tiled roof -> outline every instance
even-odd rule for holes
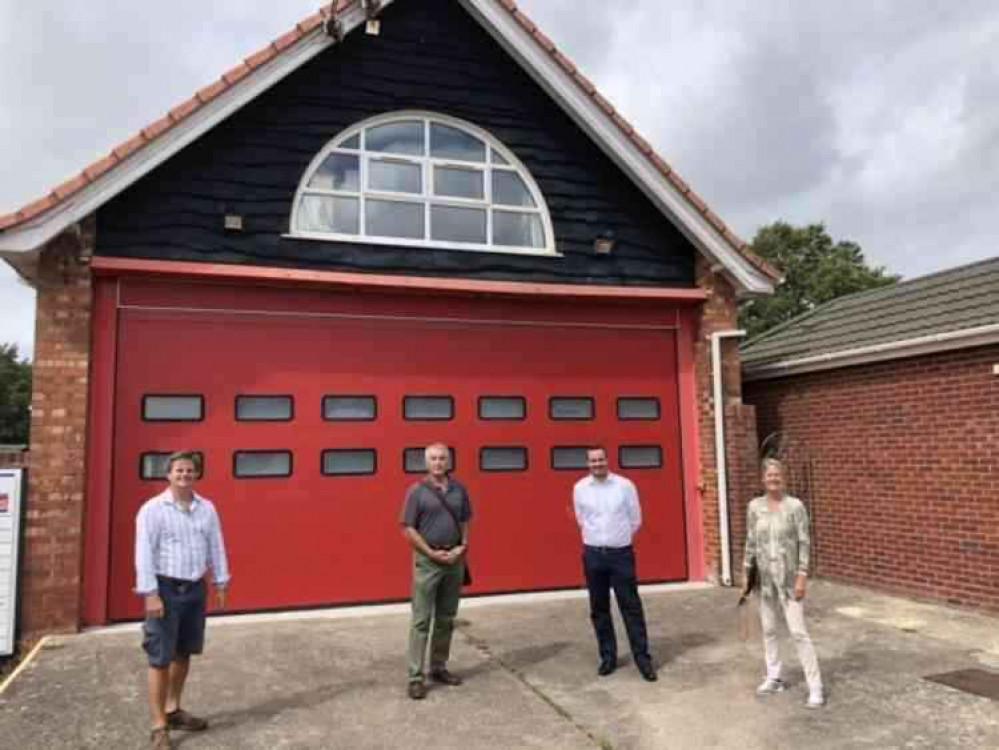
[[[239,81],[313,32],[331,14],[339,13],[357,4],[360,0],[335,0],[258,51],[155,121],[111,150],[109,154],[87,166],[78,174],[52,189],[46,196],[34,201],[7,215],[0,215],[0,232],[26,222],[58,205],[126,160],[131,154],[145,147]],[[760,271],[774,279],[781,278],[780,272],[750,251],[746,243],[731,230],[669,165],[578,69],[512,0],[489,0],[502,6],[558,64],[645,156],[662,176],[694,207],[735,250]]]
[[[746,343],[741,349],[741,360],[747,372],[779,363],[805,358],[817,358],[870,347],[884,346],[906,341],[999,325],[999,257],[887,286],[837,298],[783,324]]]

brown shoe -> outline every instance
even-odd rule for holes
[[[462,678],[449,672],[446,668],[442,668],[442,669],[431,671],[430,676],[433,681],[439,683],[450,686],[458,686],[462,684]]]
[[[202,731],[208,729],[208,721],[202,718],[193,715],[179,708],[174,711],[167,714],[168,727],[172,729],[176,729],[188,731]]]
[[[423,682],[418,682],[414,681],[409,683],[407,690],[408,698],[415,700],[421,700],[425,698],[427,692],[426,687]]]
[[[173,745],[169,736],[169,732],[167,727],[156,727],[151,732],[150,748],[153,750],[173,750]]]

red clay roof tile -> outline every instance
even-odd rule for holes
[[[223,80],[220,79],[204,87],[197,92],[196,96],[200,102],[207,103],[229,88],[228,84]]]
[[[195,111],[200,107],[200,102],[196,97],[192,97],[169,111],[169,116],[175,123],[181,121]]]
[[[546,51],[551,52],[555,50],[555,45],[553,41],[542,32],[539,30],[535,30],[533,34],[535,39]]]
[[[612,118],[617,126],[627,135],[631,136],[635,131],[632,125],[628,121],[621,117],[619,113],[615,113]]]
[[[575,78],[577,82],[583,89],[586,93],[592,95],[596,90],[595,85],[584,75],[578,71],[575,74]]]
[[[0,215],[0,231],[5,229],[18,223],[19,221],[17,213],[10,213],[5,215]]]
[[[297,27],[274,39],[273,44],[278,53],[291,46],[302,38],[302,34]]]
[[[233,85],[251,72],[250,67],[244,62],[240,62],[240,63],[224,73],[223,72],[222,78],[229,86]]]
[[[152,123],[141,131],[143,136],[149,141],[153,140],[172,126],[173,122],[168,115],[162,117],[158,120]]]
[[[667,176],[667,178],[679,191],[685,195],[690,192],[690,187],[675,171],[671,170]]]
[[[704,200],[693,190],[688,188],[686,196],[690,203],[694,205],[701,214],[706,216],[709,209]]]
[[[514,18],[530,33],[533,34],[537,27],[524,13],[519,10],[514,10],[513,13]]]
[[[117,158],[112,155],[108,155],[97,160],[86,167],[83,171],[88,177],[92,181],[113,167],[118,162]]]
[[[557,49],[551,53],[554,59],[565,71],[571,75],[576,74],[576,68],[572,61],[559,51]]]
[[[59,185],[52,190],[52,194],[56,196],[57,199],[62,200],[71,195],[89,183],[89,179],[81,171],[81,173]]]
[[[114,148],[113,152],[118,159],[123,160],[147,143],[147,140],[140,132]]]
[[[47,210],[57,203],[51,196],[47,195],[30,203],[18,210],[17,215],[21,221],[26,221]]]
[[[250,69],[255,69],[272,59],[277,55],[277,51],[272,43],[243,60]]]

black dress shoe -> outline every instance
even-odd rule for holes
[[[423,700],[426,696],[426,687],[424,683],[414,681],[409,683],[407,690],[408,698],[415,700]]]
[[[644,679],[649,682],[654,682],[658,680],[658,675],[654,663],[651,661],[643,661],[637,662],[637,666],[643,678]]]
[[[606,659],[601,661],[598,667],[598,676],[608,676],[616,670],[616,660]]]
[[[430,678],[435,682],[450,686],[458,686],[462,684],[462,678],[450,672],[446,669],[437,670],[431,671]]]

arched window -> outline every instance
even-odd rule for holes
[[[555,255],[552,225],[543,196],[526,169],[513,154],[487,133],[465,122],[434,114],[406,112],[373,118],[345,130],[318,155],[307,170],[295,198],[291,228],[291,236],[370,243],[465,250]]]

